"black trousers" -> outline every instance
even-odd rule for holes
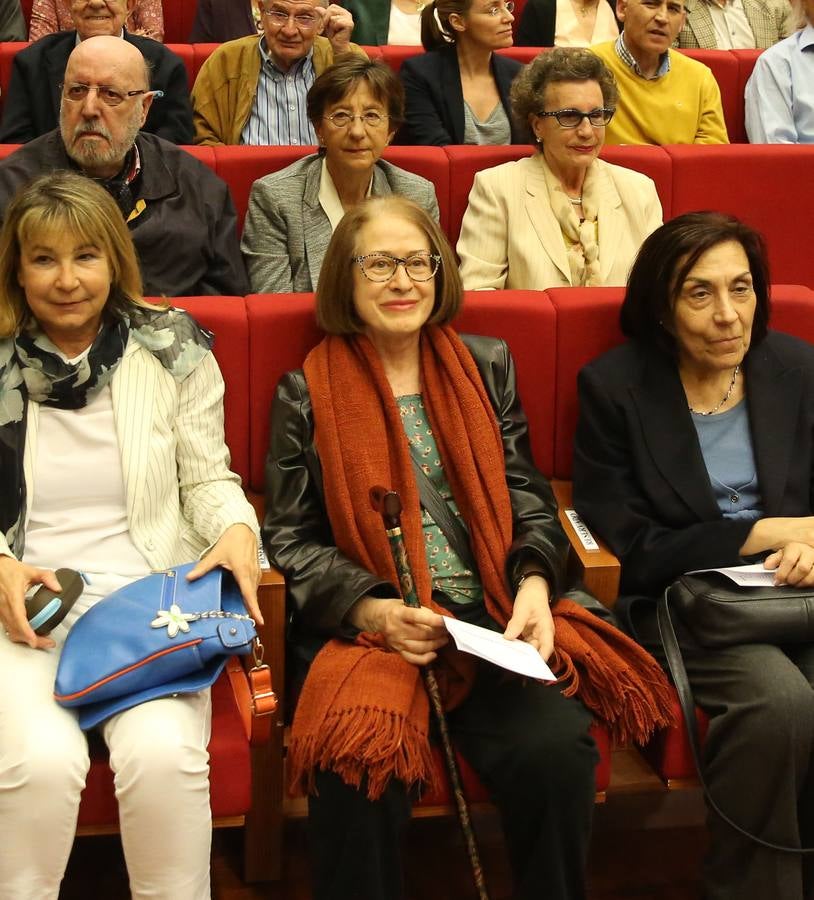
[[[712,796],[723,811],[740,826],[770,842],[794,847],[814,845],[814,660],[814,644],[782,647],[764,644],[741,645],[710,650],[700,647],[673,617],[695,701],[711,718],[703,750],[706,779]],[[710,848],[704,867],[705,900],[814,900],[814,861],[811,857],[769,850],[738,834],[711,811],[708,817]],[[652,600],[635,603],[632,618],[637,638],[664,664]]]
[[[514,897],[538,900],[579,900],[585,896],[585,874],[595,793],[594,770],[599,755],[588,731],[592,717],[578,700],[564,697],[557,686],[523,681],[483,662],[469,698],[447,717],[454,742],[483,782],[500,811],[515,882]],[[401,858],[403,832],[410,815],[410,802],[402,782],[392,782],[380,801],[369,802],[364,791],[347,786],[332,772],[319,772],[316,779],[316,793],[309,798],[309,841],[313,859],[314,900],[399,900],[404,894]]]

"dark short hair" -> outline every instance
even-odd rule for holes
[[[601,59],[590,51],[582,48],[555,48],[539,55],[522,69],[512,84],[510,93],[512,112],[517,124],[533,142],[535,139],[530,127],[529,118],[532,114],[538,114],[543,110],[546,86],[554,83],[596,81],[600,87],[605,107],[615,109],[618,101],[618,90],[614,76]]]
[[[453,320],[461,306],[463,289],[455,256],[443,232],[426,211],[415,203],[400,196],[390,196],[369,198],[346,213],[334,232],[326,252],[321,269],[316,294],[316,312],[318,327],[330,334],[347,335],[361,332],[364,326],[355,311],[353,270],[356,264],[352,258],[360,253],[357,241],[359,231],[376,217],[388,214],[403,218],[418,227],[428,238],[431,252],[441,255],[441,264],[435,276],[435,305],[428,323],[445,324]]]
[[[675,302],[687,276],[703,253],[722,243],[737,242],[742,246],[748,260],[756,299],[756,306],[752,329],[751,346],[756,346],[766,336],[770,312],[770,278],[765,241],[759,233],[732,216],[721,213],[704,211],[684,214],[669,221],[651,234],[642,244],[628,278],[627,288],[620,314],[621,329],[626,336],[645,345],[654,345],[664,353],[675,356],[678,350],[671,326]]]
[[[391,131],[404,121],[404,90],[401,82],[389,66],[380,61],[372,60],[354,53],[344,53],[336,57],[334,63],[318,76],[307,93],[306,105],[307,115],[313,126],[317,128],[329,106],[339,102],[361,82],[365,81],[375,99],[387,109]]]

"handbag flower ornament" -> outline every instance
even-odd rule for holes
[[[183,613],[179,606],[173,603],[168,610],[159,610],[156,618],[152,620],[150,624],[152,628],[162,628],[167,627],[168,638],[174,638],[180,631],[185,633],[189,632],[190,628],[188,623],[200,619],[198,614]]]

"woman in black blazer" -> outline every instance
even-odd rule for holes
[[[435,0],[422,10],[421,34],[424,47],[428,52],[405,61],[400,71],[406,98],[406,137],[408,143],[423,145],[525,143],[525,137],[512,121],[509,99],[510,84],[522,66],[517,61],[496,55],[493,51],[512,46],[513,2],[501,0]]]
[[[579,375],[580,416],[575,440],[574,491],[576,510],[622,560],[621,598],[617,608],[639,641],[659,652],[654,601],[677,576],[689,570],[761,560],[780,583],[814,587],[814,347],[796,338],[766,330],[769,316],[768,277],[763,239],[735,219],[715,213],[694,213],[675,218],[647,238],[632,269],[621,314],[622,330],[630,340],[585,367]],[[704,650],[681,628],[679,638],[695,700],[711,718],[703,753],[710,794],[733,821],[767,841],[792,847],[814,844],[814,646],[752,644]],[[706,897],[718,900],[755,900],[767,897],[800,900],[812,897],[811,859],[758,847],[713,815],[709,816],[710,846],[704,872]]]

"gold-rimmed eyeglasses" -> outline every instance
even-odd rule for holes
[[[441,264],[441,256],[427,251],[419,251],[407,257],[398,257],[386,252],[379,251],[352,258],[358,265],[363,275],[373,282],[386,282],[394,276],[399,265],[403,266],[406,273],[413,282],[424,282],[430,280],[437,272]]]

